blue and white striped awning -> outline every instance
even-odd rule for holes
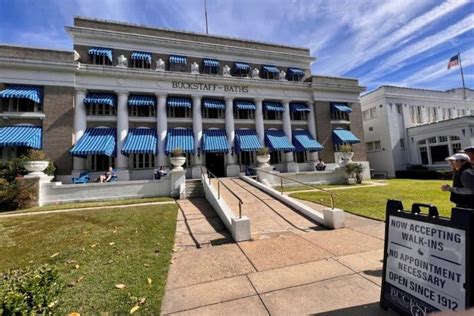
[[[136,154],[140,153],[147,154],[157,154],[157,134],[156,129],[150,128],[131,128],[128,132],[122,152],[125,155]]]
[[[360,141],[351,131],[342,129],[343,128],[337,128],[333,130],[333,140],[334,144],[349,144],[360,143]]]
[[[100,104],[112,106],[115,106],[116,102],[116,96],[115,94],[107,93],[88,93],[86,97],[83,102],[87,105]]]
[[[132,51],[131,58],[133,60],[141,60],[145,61],[150,64],[151,64],[152,58],[152,54],[148,52],[134,51],[133,53]]]
[[[247,129],[237,129],[235,132],[235,149],[236,153],[238,153],[242,151],[256,151],[263,147],[261,143],[260,143],[259,139],[255,130]]]
[[[300,152],[301,151],[319,151],[323,149],[323,147],[320,143],[316,141],[312,135],[306,130],[295,130],[292,132],[293,142],[294,146],[296,147],[296,151]]]
[[[309,112],[311,111],[307,104],[303,103],[295,102],[291,102],[290,105],[290,110],[293,112]]]
[[[265,110],[268,111],[280,112],[284,112],[284,108],[282,104],[278,102],[268,101],[263,101],[263,105]]]
[[[42,90],[40,87],[24,86],[16,85],[14,86],[10,86],[8,87],[4,90],[0,91],[0,98],[16,98],[29,99],[37,103],[42,103]]]
[[[190,98],[184,97],[168,97],[167,100],[167,106],[172,107],[180,107],[191,108],[192,106],[192,101]]]
[[[227,139],[226,131],[223,129],[207,129],[203,131],[202,142],[202,148],[203,152],[212,152],[214,153],[219,152],[223,152],[227,153],[229,151],[229,147]]]
[[[169,129],[167,135],[166,143],[165,152],[168,155],[178,148],[187,153],[194,153],[194,137],[192,129],[182,128],[176,128],[172,129]]]
[[[217,99],[203,98],[202,103],[204,107],[204,108],[213,109],[218,109],[225,110],[225,104],[224,100]]]
[[[155,96],[147,95],[130,95],[128,98],[128,105],[131,106],[155,106],[156,104],[156,98]]]
[[[351,106],[350,108],[347,103],[338,103],[332,102],[330,103],[331,107],[331,111],[347,112],[348,113],[352,112]]]
[[[234,62],[234,70],[245,71],[250,71],[250,67],[251,68],[249,64],[240,62]]]
[[[278,130],[270,129],[266,131],[265,136],[265,142],[266,146],[270,148],[271,151],[295,151],[295,147],[293,146],[291,142],[285,134],[283,130]]]
[[[89,155],[97,155],[116,156],[116,128],[88,128],[85,132],[83,136],[78,140],[74,146],[70,151],[70,154],[73,156],[83,157]]]
[[[238,99],[234,100],[234,106],[239,110],[256,110],[256,106],[254,103],[254,102],[247,100],[236,100]]]
[[[215,68],[220,68],[220,64],[219,60],[213,59],[203,59],[203,65],[204,67]]]
[[[289,67],[288,70],[288,75],[291,76],[303,77],[305,74],[304,70],[300,68],[293,67]]]
[[[88,50],[88,54],[91,55],[100,56],[104,56],[108,58],[110,62],[113,62],[112,51],[112,49],[108,48],[99,47],[95,47]]]
[[[279,70],[276,66],[270,65],[262,65],[262,70],[265,74],[266,71],[266,73],[270,73],[279,74],[280,71]]]
[[[170,55],[169,58],[169,62],[173,64],[182,64],[186,65],[187,64],[187,60],[186,56],[172,55]]]
[[[42,149],[42,128],[37,126],[18,126],[5,126],[0,128],[0,147],[26,147],[36,149]]]

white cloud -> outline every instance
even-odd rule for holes
[[[364,81],[370,81],[397,70],[410,63],[410,59],[420,54],[430,50],[441,44],[445,43],[466,32],[474,29],[474,14],[471,14],[455,24],[433,35],[426,37],[421,40],[398,51],[387,58],[383,62],[378,64],[377,68],[366,76],[363,77]]]

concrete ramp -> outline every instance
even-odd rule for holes
[[[224,182],[229,189],[221,186],[221,194],[225,202],[234,213],[238,211],[238,203],[228,190],[230,189],[243,200],[242,210],[242,214],[249,218],[252,236],[259,234],[264,234],[288,231],[303,231],[318,230],[323,228],[318,223],[302,215],[271,196],[248,183],[240,179],[230,178],[221,178],[220,180]]]

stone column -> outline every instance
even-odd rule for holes
[[[76,144],[83,135],[87,127],[86,110],[85,106],[83,102],[86,96],[86,89],[78,89],[75,96],[74,129],[74,143]],[[86,169],[86,158],[74,157],[73,160],[73,175],[76,176],[82,171]]]
[[[225,97],[225,125],[228,143],[229,145],[230,151],[227,155],[227,159],[226,174],[228,176],[238,176],[240,171],[239,167],[236,163],[236,155],[234,146],[235,132],[234,120],[233,101],[234,97]]]
[[[292,139],[291,121],[290,112],[289,100],[284,100],[282,101],[284,109],[283,116],[283,129],[285,134],[291,143]],[[285,153],[285,159],[287,167],[287,172],[298,172],[298,164],[294,162],[294,159],[293,152],[289,152]]]
[[[316,122],[315,109],[314,110],[315,105],[313,101],[309,101],[311,102],[307,102],[308,108],[311,110],[307,114],[308,130],[312,137],[316,140],[317,140]],[[310,155],[310,163],[314,164],[318,161],[319,157],[318,152],[311,152]]]
[[[256,106],[255,115],[255,129],[262,146],[265,146],[264,138],[265,136],[264,126],[263,115],[263,110],[262,99],[255,99],[254,101]]]
[[[129,180],[128,158],[121,153],[126,137],[128,133],[129,126],[128,117],[128,91],[116,91],[118,97],[117,104],[117,125],[116,148],[117,152],[116,159],[116,167],[118,174],[120,180]]]
[[[162,93],[156,93],[157,101],[157,113],[156,111],[157,119],[157,147],[158,152],[157,163],[157,169],[160,166],[167,166],[168,162],[167,157],[165,153],[165,144],[167,133],[167,120],[166,101],[167,95]]]
[[[193,104],[192,112],[193,120],[194,145],[195,149],[194,160],[192,168],[192,178],[197,179],[201,177],[201,168],[203,164],[203,159],[202,155],[204,154],[200,151],[201,147],[201,143],[203,130],[202,123],[202,117],[201,104],[202,96],[198,95],[192,96]]]

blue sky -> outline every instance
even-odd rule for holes
[[[446,69],[448,59],[460,50],[462,59],[467,87],[474,88],[474,0],[297,0],[208,0],[209,34],[222,35],[308,47],[317,59],[312,68],[313,74],[353,77],[357,79],[370,90],[385,84],[434,89],[448,89],[461,86],[459,67],[450,70]],[[203,0],[0,0],[0,43],[65,49],[72,50],[72,40],[64,29],[64,25],[72,25],[74,15],[86,16],[198,32],[205,32]]]

